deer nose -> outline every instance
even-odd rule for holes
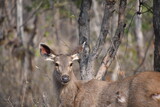
[[[69,82],[69,76],[67,75],[63,75],[62,78],[62,82],[65,83]]]

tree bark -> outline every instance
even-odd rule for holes
[[[159,71],[160,73],[160,0],[153,0],[153,24],[155,37],[154,47],[155,45],[154,54],[154,69],[155,71]]]
[[[89,55],[90,51],[89,43],[90,39],[90,29],[89,24],[90,20],[89,13],[90,7],[91,9],[92,0],[83,0],[81,5],[81,9],[80,9],[81,11],[79,17],[78,24],[79,22],[79,44],[81,45],[85,42],[83,51],[81,55],[80,66],[80,71],[82,80],[87,80],[93,77],[92,76],[90,73],[91,72],[86,72],[86,71],[88,60]]]

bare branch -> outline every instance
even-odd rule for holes
[[[110,17],[111,17],[114,10],[114,6],[115,2],[114,0],[112,1],[106,1],[105,3],[105,7],[103,19],[101,29],[100,34],[94,49],[93,50],[91,54],[88,52],[90,51],[89,47],[87,43],[86,44],[84,47],[84,51],[83,56],[81,59],[80,65],[81,69],[82,79],[88,80],[92,79],[95,74],[94,69],[93,71],[94,67],[94,60],[98,55],[102,49],[104,44],[105,44],[105,40],[108,33],[109,25]],[[81,38],[80,39],[80,44],[81,44],[87,40],[87,39]],[[88,37],[88,42],[89,44],[89,39]],[[84,30],[83,32],[85,33]]]
[[[102,62],[102,65],[100,67],[98,72],[96,76],[96,79],[100,79],[98,80],[102,79],[102,78],[104,75],[106,71],[111,64],[113,60],[115,57],[115,56],[120,44],[121,44],[121,40],[124,34],[125,22],[124,24],[125,10],[127,2],[127,0],[120,0],[119,11],[118,25],[115,35],[112,39],[112,43],[107,52],[107,53]]]
[[[94,49],[93,50],[91,58],[92,56],[92,60],[93,58],[94,60],[101,51],[105,43],[105,40],[107,36],[109,28],[109,25],[110,19],[114,11],[115,0],[114,2],[114,0],[112,1],[106,1],[105,5],[104,16],[103,17],[102,24],[99,37],[97,41]]]
[[[43,3],[42,1],[41,1],[34,11],[31,13],[32,14],[28,16],[21,26],[25,26],[30,19],[33,18],[33,17],[40,9]]]
[[[29,43],[27,43],[33,46],[34,44],[33,45],[33,40],[37,32],[38,22],[38,16],[36,15],[33,23],[34,25],[34,27],[31,33],[31,35],[29,39]]]
[[[109,28],[110,17],[112,16],[114,9],[114,7],[115,1],[106,1],[105,4],[104,16],[103,17],[102,24],[99,37],[96,43],[95,47],[92,52],[89,56],[88,61],[87,65],[88,63],[88,65],[86,69],[86,74],[84,75],[92,75],[90,76],[91,78],[89,79],[92,79],[96,73],[94,69],[94,62],[96,58],[101,51],[105,43],[105,40],[107,36]]]

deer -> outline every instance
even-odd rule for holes
[[[58,99],[59,104],[58,107],[160,107],[160,73],[156,72],[148,71],[137,74],[133,76],[127,77],[125,79],[118,81],[113,82],[111,81],[104,81],[100,80],[92,79],[88,81],[82,80],[78,80],[74,74],[72,67],[74,62],[75,61],[80,59],[80,51],[78,51],[83,49],[76,50],[69,54],[57,54],[45,44],[41,43],[40,46],[40,52],[41,56],[45,58],[45,60],[53,62],[54,67],[53,76],[53,82],[54,80],[57,93]]]

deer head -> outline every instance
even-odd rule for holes
[[[73,72],[72,68],[73,62],[74,61],[79,59],[79,52],[80,48],[77,49],[79,50],[74,51],[70,54],[59,54],[59,55],[57,54],[46,45],[41,43],[40,46],[40,52],[41,56],[43,56],[46,60],[51,61],[52,61],[55,66],[54,73],[55,78],[62,84],[65,85],[71,81],[73,77],[72,78]]]

